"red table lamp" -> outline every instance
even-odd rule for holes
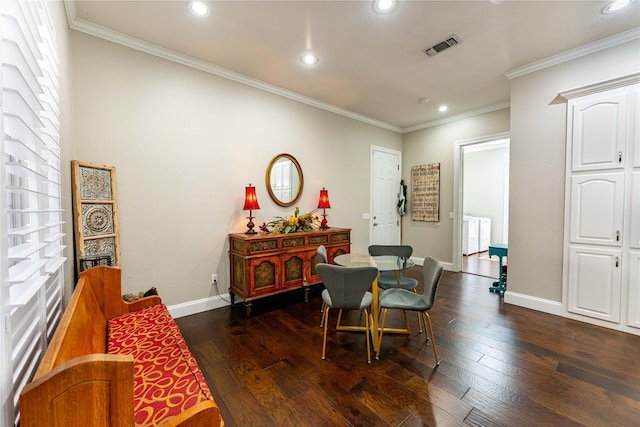
[[[320,192],[318,207],[323,209],[323,215],[322,213],[323,218],[321,222],[320,228],[325,229],[329,228],[327,224],[326,215],[326,208],[331,208],[328,194],[328,190],[323,187],[323,188]]]
[[[248,217],[249,221],[247,224],[248,229],[244,234],[257,234],[257,232],[252,228],[256,225],[253,222],[252,210],[256,210],[260,209],[257,198],[255,188],[250,183],[249,186],[245,187],[245,198],[243,210],[249,210],[249,215]]]

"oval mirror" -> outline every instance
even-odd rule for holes
[[[292,206],[298,200],[301,195],[303,187],[303,175],[301,167],[295,158],[288,154],[282,153],[274,157],[271,161],[266,172],[266,186],[270,196],[275,203],[284,207]]]

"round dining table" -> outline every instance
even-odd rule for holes
[[[399,272],[412,267],[415,265],[414,261],[408,258],[391,255],[373,256],[367,254],[351,253],[336,256],[332,261],[338,265],[348,267],[358,267],[373,266],[377,268],[379,272],[388,271],[394,271],[400,288],[400,279]],[[379,291],[376,278],[372,284],[371,290],[373,298],[371,313],[371,328],[372,342],[374,351],[378,351],[380,346],[379,307]],[[385,334],[390,333],[410,334],[408,318],[405,312],[405,329],[385,328]],[[342,326],[336,330],[345,331],[364,331],[366,328],[359,326]]]

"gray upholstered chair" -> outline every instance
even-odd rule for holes
[[[316,251],[318,264],[323,263],[327,264],[328,260],[326,248],[322,245],[320,245],[317,249]],[[321,313],[325,313],[324,312],[326,306],[324,302],[323,301],[321,309]],[[321,319],[320,327],[323,327],[323,323],[322,320],[324,317],[323,315]]]
[[[431,339],[432,344],[437,367],[440,362],[438,356],[431,320],[428,311],[433,307],[438,286],[443,273],[443,265],[438,261],[431,257],[426,257],[423,264],[424,291],[421,295],[404,289],[392,288],[384,291],[379,298],[379,307],[384,310],[381,323],[379,341],[381,347],[387,313],[389,309],[397,309],[407,311],[415,311],[424,315],[428,329],[426,336],[427,340]],[[379,358],[379,347],[375,359]]]
[[[378,278],[378,288],[383,289],[398,288],[398,277],[400,280],[400,287],[409,290],[414,290],[418,286],[418,282],[415,278],[404,277],[401,271],[397,272],[398,276],[396,278],[396,272],[388,271],[383,271]],[[408,245],[370,245],[368,249],[370,256],[393,255],[403,257],[407,259],[411,257],[413,249]]]
[[[371,363],[370,342],[369,308],[373,301],[372,294],[368,291],[379,272],[376,267],[347,267],[325,264],[317,264],[316,270],[320,276],[326,289],[322,291],[322,298],[325,305],[322,322],[324,325],[323,338],[322,359],[325,359],[328,318],[330,309],[341,309],[338,318],[336,328],[340,328],[342,310],[360,310],[364,312],[368,363]]]
[[[321,245],[317,248],[316,252],[318,257],[318,263],[327,263],[327,259],[328,260],[326,248],[322,245]]]
[[[382,290],[399,287],[410,291],[415,292],[419,282],[416,279],[402,276],[402,271],[381,271],[378,280],[378,288]],[[370,245],[368,249],[370,256],[392,255],[402,257],[407,259],[411,257],[413,249],[410,245]],[[422,331],[422,319],[419,313],[417,315],[420,331]],[[409,322],[408,317],[405,312],[405,327],[409,331]]]

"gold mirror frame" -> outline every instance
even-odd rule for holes
[[[278,206],[289,207],[295,204],[301,196],[304,182],[301,166],[295,158],[289,154],[282,153],[275,156],[268,165],[266,172],[266,187],[271,198]],[[273,191],[271,177],[274,165],[279,161],[284,159],[288,159],[295,166],[298,177],[298,187],[295,196],[289,201],[279,199]],[[296,190],[292,190],[293,193]]]

